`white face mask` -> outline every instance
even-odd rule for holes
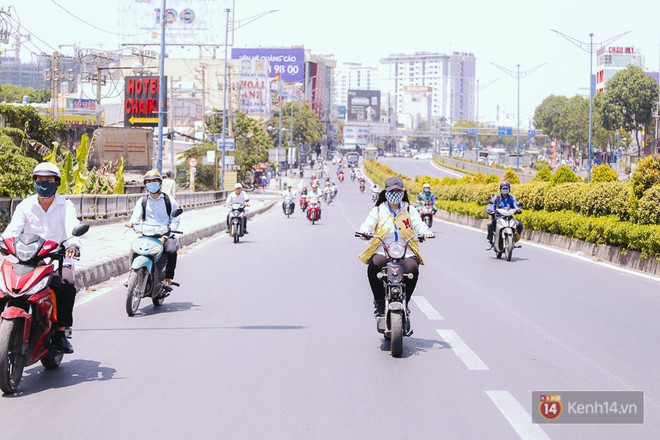
[[[503,188],[501,191],[502,194],[505,195],[509,194],[510,190],[509,188]]]

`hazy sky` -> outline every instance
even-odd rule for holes
[[[516,101],[516,81],[493,66],[492,62],[514,70],[519,63],[523,71],[544,63],[549,63],[521,81],[521,121],[525,126],[537,105],[549,94],[575,95],[579,88],[587,88],[589,77],[589,55],[550,30],[555,29],[587,42],[592,31],[596,43],[627,31],[631,31],[612,45],[638,47],[644,56],[647,70],[660,71],[660,0],[599,1],[565,0],[444,1],[440,0],[278,0],[236,0],[235,15],[236,20],[274,9],[279,10],[235,31],[235,47],[303,45],[317,54],[334,54],[338,62],[358,62],[378,67],[378,59],[393,53],[412,53],[418,51],[450,52],[461,51],[474,53],[477,59],[477,77],[482,84],[500,78],[480,93],[480,119],[494,121],[498,103],[502,112],[515,114],[509,122],[515,121]],[[102,46],[109,49],[117,46],[119,37],[95,29],[69,15],[52,2],[58,3],[75,14],[103,29],[119,33],[130,33],[131,29],[119,29],[118,0],[0,0],[1,7],[13,4],[24,26],[52,46],[77,43],[84,47]],[[34,38],[26,49],[53,52],[42,42]],[[185,7],[186,0],[168,0],[168,6]],[[223,36],[225,19],[222,15],[216,19]],[[224,4],[233,0],[208,0]],[[161,0],[151,0],[160,6]]]

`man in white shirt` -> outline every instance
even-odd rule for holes
[[[161,191],[175,198],[176,188],[176,183],[173,178],[174,176],[172,170],[165,171],[165,177],[162,182]]]
[[[34,186],[37,194],[28,197],[19,204],[14,212],[10,223],[2,234],[3,238],[15,237],[23,233],[35,234],[46,240],[51,240],[61,244],[66,248],[65,257],[61,279],[56,272],[51,279],[51,286],[56,293],[57,315],[56,331],[54,341],[64,353],[73,353],[73,348],[65,335],[66,328],[72,326],[73,320],[73,309],[76,295],[75,278],[72,258],[80,256],[80,242],[78,238],[74,237],[67,240],[72,235],[74,227],[79,223],[73,203],[56,193],[61,180],[59,167],[53,163],[45,162],[37,165],[34,169],[33,174]]]
[[[242,190],[242,183],[236,183],[234,187],[235,188],[234,192],[230,193],[227,198],[225,205],[227,207],[230,209],[233,204],[239,204],[242,206],[241,210],[243,213],[243,233],[248,235],[247,226],[247,217],[244,212],[247,201],[244,193]],[[230,213],[228,213],[227,218],[227,231],[229,234],[229,219]]]
[[[288,184],[286,189],[282,194],[284,199],[285,199],[282,204],[282,207],[285,214],[286,212],[286,205],[289,201],[292,202],[292,208],[291,212],[295,212],[295,201],[294,201],[297,195],[297,194],[293,189],[292,185]]]

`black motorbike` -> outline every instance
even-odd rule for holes
[[[377,332],[384,334],[385,339],[390,340],[390,349],[392,357],[401,357],[403,350],[403,337],[413,335],[410,323],[404,278],[412,279],[414,275],[403,273],[403,261],[409,243],[416,238],[420,243],[424,241],[424,237],[413,236],[403,244],[397,242],[387,243],[381,238],[375,235],[356,232],[355,236],[359,238],[378,239],[383,246],[387,259],[387,264],[377,276],[383,281],[385,288],[385,316],[376,316]]]

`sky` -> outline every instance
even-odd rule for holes
[[[514,71],[519,63],[522,73],[541,64],[547,64],[520,80],[520,117],[522,126],[526,126],[536,107],[550,94],[572,96],[589,84],[589,54],[550,30],[555,29],[585,42],[589,42],[589,32],[594,34],[594,44],[625,32],[631,32],[610,45],[638,47],[645,58],[646,71],[660,71],[660,1],[656,0],[552,0],[454,1],[432,0],[208,0],[233,8],[236,21],[267,11],[277,10],[235,31],[234,47],[281,46],[303,46],[316,54],[333,55],[338,62],[357,62],[379,68],[379,59],[391,54],[424,51],[450,53],[454,51],[471,52],[475,55],[477,76],[481,84],[493,83],[480,92],[479,112],[481,121],[495,121],[498,105],[501,117],[510,114],[509,125],[514,124],[517,101],[517,81],[496,68],[492,62]],[[14,6],[23,26],[43,41],[33,38],[26,50],[51,52],[60,45],[78,44],[85,47],[117,48],[120,37],[109,32],[132,33],[131,29],[120,28],[119,0],[0,0],[0,7]],[[218,35],[224,35],[225,16],[217,16]],[[56,4],[105,31],[100,31],[68,14]],[[184,8],[187,0],[168,0],[168,6]],[[150,0],[160,6],[161,0]],[[596,58],[594,53],[594,73],[596,69]],[[71,48],[63,47],[65,53]]]

